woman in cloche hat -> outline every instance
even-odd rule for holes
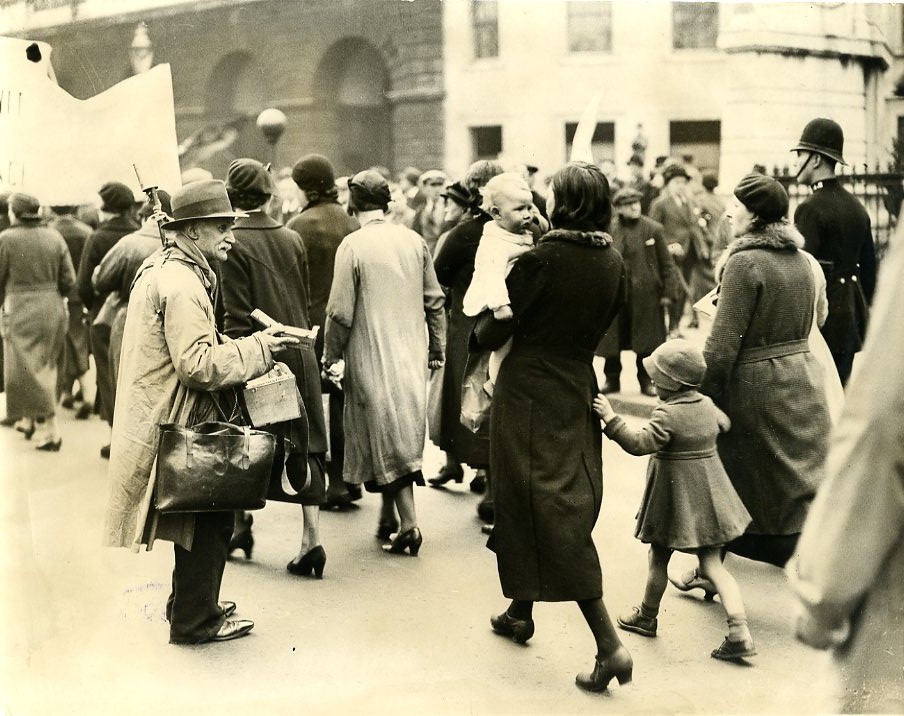
[[[223,182],[210,180],[189,183],[171,196],[172,218],[161,224],[165,231],[165,247],[142,265],[133,285],[123,336],[123,349],[114,417],[109,471],[110,491],[104,537],[106,546],[150,549],[156,538],[174,542],[175,556],[172,590],[164,613],[170,624],[170,643],[187,644],[229,640],[246,635],[254,626],[252,621],[227,619],[236,609],[235,602],[219,601],[219,590],[233,524],[231,512],[160,514],[154,507],[153,494],[158,425],[168,422],[189,426],[216,416],[210,394],[260,376],[273,367],[275,354],[298,340],[276,334],[280,326],[224,343],[217,336],[213,303],[218,283],[210,262],[225,260],[234,240],[231,225],[240,212],[233,211]]]
[[[753,519],[745,534],[728,543],[727,550],[745,557],[783,567],[793,553],[811,501],[823,476],[829,426],[829,417],[822,373],[808,343],[814,312],[815,284],[809,261],[799,249],[804,244],[801,236],[785,217],[789,206],[787,193],[778,181],[760,174],[746,175],[734,190],[735,201],[729,212],[735,240],[728,246],[717,270],[720,287],[716,317],[704,350],[707,368],[701,389],[731,418],[732,430],[718,438],[719,455],[731,480]],[[701,587],[714,592],[709,582],[692,572],[673,582],[681,590]]]

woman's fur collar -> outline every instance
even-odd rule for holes
[[[749,232],[731,242],[720,257],[716,267],[716,276],[719,281],[725,264],[732,255],[746,250],[759,249],[781,250],[788,251],[803,248],[804,244],[803,236],[799,232],[786,218],[780,221],[771,223],[750,229]]]
[[[541,237],[538,241],[542,242],[555,240],[571,242],[595,248],[606,248],[612,244],[613,240],[608,233],[600,231],[585,231],[561,229],[552,229]]]

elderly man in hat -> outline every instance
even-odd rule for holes
[[[338,381],[341,375],[336,363],[345,360],[344,388],[346,396],[344,418],[346,433],[344,480],[364,485],[367,490],[380,493],[383,501],[377,535],[388,540],[393,532],[399,533],[385,549],[392,553],[417,555],[422,539],[415,510],[413,484],[425,484],[421,471],[426,429],[426,387],[429,370],[442,366],[445,337],[444,300],[425,241],[415,232],[383,220],[392,196],[385,178],[368,169],[349,180],[351,205],[362,228],[346,236],[337,253],[332,287],[328,304],[323,363]]]
[[[90,327],[90,349],[94,356],[97,382],[96,406],[101,417],[112,426],[114,400],[112,371],[109,351],[111,322],[109,317],[98,317],[106,299],[106,294],[97,294],[92,284],[93,273],[109,250],[124,236],[137,230],[139,225],[134,217],[135,199],[133,192],[127,185],[114,181],[103,184],[98,193],[101,200],[100,215],[101,223],[86,241],[79,265],[77,276],[77,290],[83,304],[88,311],[88,320]],[[109,458],[110,444],[101,447],[101,457]]]
[[[636,363],[638,379],[643,395],[655,396],[656,392],[642,361],[666,340],[664,308],[670,305],[674,279],[673,262],[665,242],[662,225],[641,214],[641,191],[626,186],[615,193],[612,202],[617,216],[610,229],[613,239],[613,245],[622,255],[627,272],[628,288],[627,301],[601,341],[596,352],[605,358],[604,372],[606,380],[601,390],[605,394],[620,391],[621,351],[632,350],[637,354]]]
[[[666,165],[662,172],[663,190],[650,207],[650,218],[662,225],[665,241],[678,269],[675,284],[676,288],[669,314],[669,333],[673,336],[680,336],[680,322],[684,314],[689,292],[689,283],[699,261],[710,261],[709,249],[702,234],[700,208],[690,199],[688,188],[689,174],[682,165],[674,163]]]
[[[843,385],[850,375],[855,353],[861,349],[867,326],[868,307],[872,300],[876,279],[876,259],[869,215],[857,199],[840,185],[835,173],[837,163],[843,164],[843,129],[831,119],[817,117],[806,125],[798,143],[791,151],[796,153],[796,178],[798,183],[808,185],[813,193],[796,208],[793,221],[805,239],[805,249],[818,260],[826,275],[829,310],[827,319],[821,328],[834,360]]]
[[[162,224],[166,236],[163,250],[147,260],[139,270],[129,302],[114,419],[109,474],[110,492],[103,540],[108,547],[151,548],[157,538],[174,542],[175,558],[172,589],[166,608],[171,643],[188,644],[228,640],[243,636],[253,628],[253,621],[226,619],[237,609],[234,602],[219,601],[219,591],[234,519],[231,512],[160,514],[154,507],[154,469],[159,424],[169,422],[186,425],[211,419],[217,414],[210,394],[260,376],[274,366],[274,353],[298,342],[295,338],[277,335],[281,325],[237,340],[222,342],[217,336],[214,313],[217,280],[211,263],[225,260],[234,242],[232,224],[241,213],[232,210],[223,181],[204,181],[187,184],[172,196],[172,219]]]

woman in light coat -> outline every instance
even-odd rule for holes
[[[0,234],[0,328],[4,343],[4,382],[7,395],[7,417],[19,421],[16,426],[29,440],[37,430],[36,445],[37,450],[58,451],[61,445],[55,415],[58,362],[63,350],[68,318],[65,300],[75,285],[75,274],[65,239],[55,230],[41,225],[39,200],[26,194],[14,193],[9,202],[12,226]]]
[[[160,423],[171,422],[189,426],[217,416],[212,393],[241,384],[268,371],[274,364],[273,354],[297,339],[275,336],[273,328],[239,340],[222,342],[215,329],[213,299],[218,286],[210,261],[223,261],[234,240],[231,229],[235,217],[222,182],[209,181],[189,183],[172,197],[173,221],[164,224],[167,245],[143,264],[132,287],[124,332],[111,447],[110,488],[104,539],[106,546],[151,549],[156,538],[174,542],[173,590],[167,604],[171,643],[198,643],[232,639],[246,634],[254,627],[250,620],[225,620],[236,608],[233,602],[219,602],[218,595],[234,518],[231,512],[161,514],[154,509],[155,463]]]

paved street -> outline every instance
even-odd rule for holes
[[[540,604],[535,608],[536,634],[525,648],[492,634],[487,619],[504,607],[492,553],[485,549],[467,480],[447,490],[419,489],[415,494],[425,542],[419,558],[386,556],[373,536],[378,517],[378,500],[368,494],[355,512],[323,514],[321,531],[328,558],[323,581],[291,576],[284,570],[300,536],[300,508],[274,503],[255,514],[253,560],[236,557],[227,567],[221,596],[239,603],[238,617],[256,620],[252,635],[233,642],[192,647],[170,646],[162,609],[168,592],[173,553],[168,542],[140,555],[99,547],[106,496],[106,463],[97,455],[107,430],[97,419],[78,423],[64,410],[62,452],[41,454],[12,429],[0,429],[0,600],[4,623],[0,711],[15,716],[54,714],[462,714],[719,713],[817,713],[831,710],[826,657],[795,643],[791,637],[793,600],[779,570],[731,557],[727,561],[743,590],[759,654],[748,666],[717,662],[708,656],[727,632],[720,606],[669,589],[663,601],[657,640],[626,633],[624,639],[635,660],[635,682],[600,695],[583,694],[573,684],[575,674],[592,666],[593,641],[575,604]],[[633,516],[642,491],[646,458],[632,458],[610,443],[605,446],[605,499],[595,535],[603,566],[606,601],[614,615],[640,602],[645,577],[645,547],[633,538]],[[439,466],[442,455],[430,447],[424,471],[429,477]],[[679,573],[690,563],[687,556],[677,556],[671,570]]]

